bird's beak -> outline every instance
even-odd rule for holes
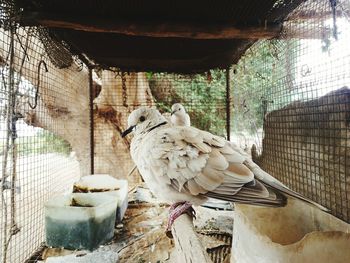
[[[136,126],[137,125],[133,125],[131,126],[127,129],[128,130],[123,131],[121,135],[122,137],[123,138],[130,133],[131,133]]]
[[[175,110],[171,112],[171,116],[172,115],[177,111]]]

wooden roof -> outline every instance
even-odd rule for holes
[[[236,62],[246,49],[258,39],[276,37],[281,30],[283,20],[289,12],[295,8],[301,1],[287,0],[283,2],[274,0],[246,0],[242,1],[232,0],[182,0],[172,1],[150,0],[146,1],[142,0],[38,0],[34,1],[16,0],[16,6],[20,11],[19,20],[22,25],[39,25],[47,28],[50,36],[54,39],[64,41],[73,54],[84,54],[94,63],[103,67],[117,67],[124,70],[149,71],[161,71],[187,73],[202,72],[214,68],[225,68]]]

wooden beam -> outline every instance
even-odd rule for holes
[[[175,262],[190,263],[212,263],[198,236],[195,231],[193,225],[192,220],[186,213],[176,219],[172,227],[172,235],[174,239],[175,245],[175,249],[177,261]]]
[[[225,68],[238,60],[231,57],[221,57],[219,54],[218,58],[213,56],[202,59],[157,59],[137,58],[133,57],[127,58],[112,57],[108,58],[100,57],[95,57],[96,63],[102,65],[111,66],[115,65],[124,71],[131,71],[129,72],[138,71],[140,72],[145,71],[161,71],[179,73],[193,73],[205,72],[212,68]]]
[[[267,39],[275,37],[279,34],[282,28],[282,24],[272,24],[248,26],[237,26],[229,24],[209,24],[205,25],[201,24],[185,23],[167,23],[145,22],[125,22],[110,20],[79,18],[67,18],[50,15],[45,16],[33,13],[31,14],[24,14],[21,18],[20,22],[22,25],[33,26],[39,25],[50,28],[58,28],[101,33],[114,33],[132,36],[142,36],[162,38],[169,37],[178,38],[201,39]]]

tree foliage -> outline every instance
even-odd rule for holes
[[[258,42],[248,49],[237,65],[234,65],[231,71],[231,81],[232,115],[231,126],[233,131],[243,131],[251,133],[256,133],[258,129],[262,129],[264,116],[268,110],[274,109],[274,103],[273,99],[281,86],[289,90],[292,96],[294,84],[295,66],[297,55],[297,40],[270,40]],[[225,124],[226,126],[226,80],[225,71],[221,70],[211,70],[209,73],[190,76],[185,76],[161,73],[153,74],[148,72],[150,86],[158,108],[164,112],[170,112],[170,108],[173,103],[179,102],[183,104],[187,110],[191,118],[192,125],[222,136],[226,135]],[[285,103],[290,102],[287,98]]]
[[[248,50],[235,67],[232,82],[234,111],[233,114],[233,131],[246,131],[250,133],[254,133],[263,126],[264,115],[269,111],[283,106],[290,101],[289,98],[293,94],[294,86],[295,67],[297,56],[297,40],[270,40],[268,41],[260,41],[255,44]],[[290,92],[289,96],[283,95],[284,102],[275,100],[282,94],[277,94],[282,91],[286,90]]]
[[[191,76],[185,76],[170,74],[153,74],[150,78],[150,87],[158,108],[164,112],[170,112],[172,104],[177,103],[183,104],[190,116],[192,125],[198,128],[206,130],[222,136],[225,136],[226,113],[225,108],[226,102],[225,97],[226,87],[225,76],[225,72],[221,70],[213,70],[206,74],[198,74]]]

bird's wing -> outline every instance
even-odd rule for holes
[[[274,192],[271,188],[255,180],[253,172],[244,164],[246,157],[233,149],[225,139],[204,131],[199,130],[193,127],[172,127],[155,132],[147,142],[147,152],[143,153],[145,163],[151,170],[153,175],[160,181],[167,183],[180,192],[185,192],[192,195],[203,195],[225,200],[252,204],[277,206],[286,204],[284,196]]]

